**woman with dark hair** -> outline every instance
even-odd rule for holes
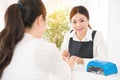
[[[94,59],[107,60],[107,55],[108,51],[106,46],[105,41],[102,34],[98,31],[92,30],[92,29],[89,24],[89,13],[87,9],[83,6],[77,6],[73,7],[70,13],[70,20],[71,26],[73,30],[72,30],[67,33],[66,34],[64,38],[64,39],[61,49],[63,59],[65,59],[71,56],[72,55],[77,56],[77,62],[78,64],[82,64],[86,65],[89,61]]]
[[[74,56],[66,60],[66,62],[63,61],[59,54],[59,52],[55,45],[46,41],[42,39],[42,36],[46,29],[47,24],[46,21],[46,9],[44,5],[41,0],[19,0],[18,3],[9,6],[5,14],[5,27],[0,33],[0,80],[48,80],[49,73],[50,74],[51,74],[57,78],[59,80],[70,80],[71,74],[71,69],[75,62],[75,58]]]

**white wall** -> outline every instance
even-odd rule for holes
[[[13,4],[11,3],[16,3],[18,1],[16,0],[0,0],[0,32],[4,27],[4,18],[5,12],[9,5]]]
[[[110,55],[110,60],[115,62],[115,63],[119,64],[120,67],[120,0],[109,0],[109,13],[108,26],[109,26],[108,29],[108,42],[109,46],[108,44],[109,48],[110,52],[109,51]]]

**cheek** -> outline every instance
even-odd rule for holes
[[[47,27],[47,25],[45,21],[42,26],[42,30],[41,28],[42,32],[43,33],[46,31]]]
[[[46,21],[45,28],[46,30],[48,27],[48,25]]]
[[[76,29],[76,27],[77,26],[73,25],[72,24],[71,29]]]
[[[45,21],[44,24],[44,28],[46,29],[48,25],[47,26],[47,21]]]
[[[84,28],[87,28],[88,26],[88,24],[84,24]]]
[[[45,32],[47,28],[47,24],[44,29]]]
[[[89,27],[88,26],[88,22],[86,22],[81,25],[85,28]]]

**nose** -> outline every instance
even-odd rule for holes
[[[77,27],[80,27],[81,25],[80,21],[79,23],[78,21],[76,24]]]

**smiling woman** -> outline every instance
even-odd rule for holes
[[[83,6],[75,6],[75,8],[74,6],[70,12],[70,18],[71,26],[73,29],[74,30],[70,31],[67,33],[66,34],[64,38],[63,45],[62,43],[62,48],[61,52],[63,53],[63,59],[65,59],[73,55],[79,57],[77,58],[77,62],[78,64],[82,64],[86,65],[90,60],[94,59],[107,60],[108,58],[108,50],[104,39],[102,34],[101,33],[101,32],[94,30],[90,27],[89,22],[90,24],[89,19],[89,13],[87,9]],[[69,56],[66,56],[67,55]]]

